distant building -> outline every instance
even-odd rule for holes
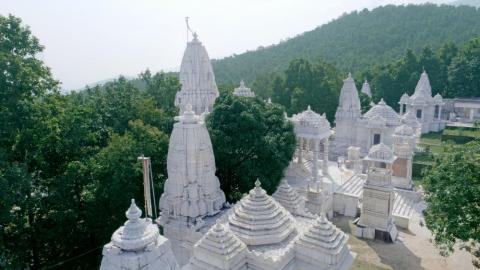
[[[452,99],[444,99],[444,105],[443,109],[444,113],[443,117],[453,123],[451,124],[458,123],[472,124],[476,121],[480,120],[480,98],[454,98]]]
[[[421,125],[421,133],[423,134],[431,132],[437,132],[443,130],[446,125],[446,121],[442,119],[442,107],[444,104],[442,96],[438,93],[432,97],[432,91],[427,72],[424,70],[415,88],[415,92],[411,97],[406,94],[403,94],[399,102],[400,106],[400,114],[411,112],[415,115]]]
[[[253,91],[249,88],[245,86],[245,84],[243,80],[240,81],[240,85],[239,87],[234,89],[233,95],[237,96],[248,97],[255,97],[255,95]]]

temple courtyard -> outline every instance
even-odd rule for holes
[[[431,240],[431,234],[426,227],[420,225],[420,216],[418,212],[415,212],[410,222],[409,231],[399,228],[399,235],[395,243],[386,243],[380,240],[373,240],[359,239],[352,234],[355,226],[353,223],[354,219],[343,216],[338,216],[332,219],[333,223],[343,231],[349,235],[349,244],[353,252],[358,254],[351,268],[353,270],[370,270],[399,269],[418,270],[422,269],[435,270],[454,269],[471,270],[475,269],[471,263],[471,258],[470,254],[462,250],[457,250],[448,257],[443,257],[439,255],[439,251],[434,245]]]

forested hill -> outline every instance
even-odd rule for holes
[[[426,45],[431,45],[432,49],[436,49],[448,40],[457,43],[463,43],[476,36],[480,36],[480,10],[473,7],[426,4],[425,5],[389,6],[378,7],[372,10],[364,10],[343,15],[337,19],[308,32],[302,34],[279,44],[236,55],[213,61],[214,70],[218,83],[237,84],[242,78],[251,84],[258,75],[285,70],[292,59],[303,57],[310,59],[321,57],[328,61],[333,62],[342,70],[355,72],[375,64],[382,64],[401,57],[408,48],[418,51]]]

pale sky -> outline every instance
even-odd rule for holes
[[[0,0],[0,15],[10,14],[21,17],[46,48],[40,56],[51,69],[55,78],[61,81],[63,89],[78,89],[88,84],[122,75],[135,76],[147,68],[153,71],[168,70],[178,70],[186,43],[185,17],[189,15],[191,28],[196,31],[212,59],[237,54],[263,46],[274,44],[282,40],[312,29],[336,18],[345,12],[389,4],[421,3],[426,1],[418,0],[361,0],[355,1],[337,0],[192,0],[77,0]],[[440,0],[431,2],[450,2]]]

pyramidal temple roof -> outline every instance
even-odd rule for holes
[[[343,81],[343,85],[341,89],[339,103],[337,110],[336,119],[340,112],[347,113],[349,116],[358,117],[361,115],[361,106],[359,98],[357,89],[354,81],[350,73],[349,73],[347,78]]]
[[[286,179],[283,179],[281,183],[278,187],[274,194],[272,196],[276,201],[280,203],[283,207],[291,213],[294,214],[303,214],[301,209],[300,208],[302,204],[302,200],[303,200],[300,196],[288,183]]]
[[[179,107],[181,113],[184,111],[187,104],[191,104],[194,112],[198,115],[204,112],[206,107],[211,111],[214,103],[219,94],[212,66],[206,49],[198,39],[195,33],[193,40],[187,43],[181,64],[179,76],[181,85],[182,85],[181,90],[176,94],[175,105]]]
[[[309,257],[309,260],[320,261],[328,265],[338,265],[342,264],[345,258],[349,253],[347,242],[348,240],[348,236],[326,219],[325,214],[323,214],[297,239],[296,246],[297,253],[300,258],[305,257]],[[334,267],[331,269],[338,269]]]
[[[259,181],[257,179],[255,188],[250,191],[248,195],[241,199],[234,207],[228,217],[230,228],[242,241],[248,245],[255,245],[276,244],[281,242],[287,238],[292,233],[296,231],[294,218],[286,209],[268,195],[265,190],[261,188]]]
[[[361,91],[363,93],[367,95],[371,98],[372,96],[371,89],[369,84],[367,80],[365,78],[365,80],[362,86]]]
[[[192,258],[190,260],[190,266],[192,270],[201,269],[226,269],[237,269],[246,264],[246,253],[247,249],[245,244],[229,230],[227,225],[216,223],[213,227],[209,229],[207,233],[194,245]]]
[[[428,94],[428,96],[432,96],[432,91],[428,75],[424,69],[417,84],[415,88],[415,93],[417,93],[419,91],[425,91],[426,94]]]

